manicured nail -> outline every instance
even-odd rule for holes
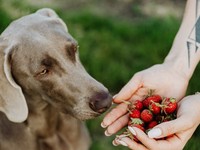
[[[102,128],[106,128],[107,127],[102,121],[101,126]]]
[[[111,136],[111,134],[106,130],[104,133],[106,136]]]
[[[128,126],[129,131],[134,135],[136,136],[136,132],[135,131],[132,127]]]
[[[119,144],[115,142],[117,141],[113,140],[112,143],[114,146],[118,146]]]
[[[113,96],[113,99],[116,99],[114,98],[118,95],[117,94]]]
[[[121,139],[122,140],[118,140],[117,142],[122,145],[127,147],[128,146],[126,142],[125,142]]]
[[[160,136],[161,136],[162,132],[160,128],[156,128],[151,130],[148,132],[148,137],[151,138],[156,138]]]

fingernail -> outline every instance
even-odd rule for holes
[[[115,99],[117,95],[117,94],[113,96],[113,99]]]
[[[135,131],[132,127],[128,126],[129,131],[134,135],[136,136],[136,132]]]
[[[102,121],[101,126],[102,128],[106,128],[107,127]]]
[[[106,130],[104,133],[106,136],[111,136],[111,134]]]
[[[127,143],[121,140],[118,140],[117,142],[122,145],[127,147],[128,146]]]
[[[151,138],[156,138],[160,136],[161,136],[162,132],[160,128],[156,128],[151,130],[148,132],[148,137]]]
[[[118,142],[117,144],[115,140],[113,140],[112,143],[114,146],[118,146]]]

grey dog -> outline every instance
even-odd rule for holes
[[[23,17],[11,23],[4,32],[0,36],[0,122],[0,150],[89,150],[90,138],[87,130],[82,120],[90,119],[98,116],[107,110],[111,105],[111,96],[106,88],[88,74],[80,62],[78,54],[78,43],[69,33],[66,25],[53,10],[46,8],[39,10],[35,13]]]

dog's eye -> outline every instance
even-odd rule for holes
[[[48,71],[49,70],[45,69],[41,71],[40,74],[40,75],[44,75],[48,73]]]

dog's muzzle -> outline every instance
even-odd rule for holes
[[[92,110],[99,113],[103,113],[104,112],[108,109],[109,109],[112,103],[112,96],[107,92],[102,91],[104,92],[99,92],[93,95],[90,100],[89,105]]]

